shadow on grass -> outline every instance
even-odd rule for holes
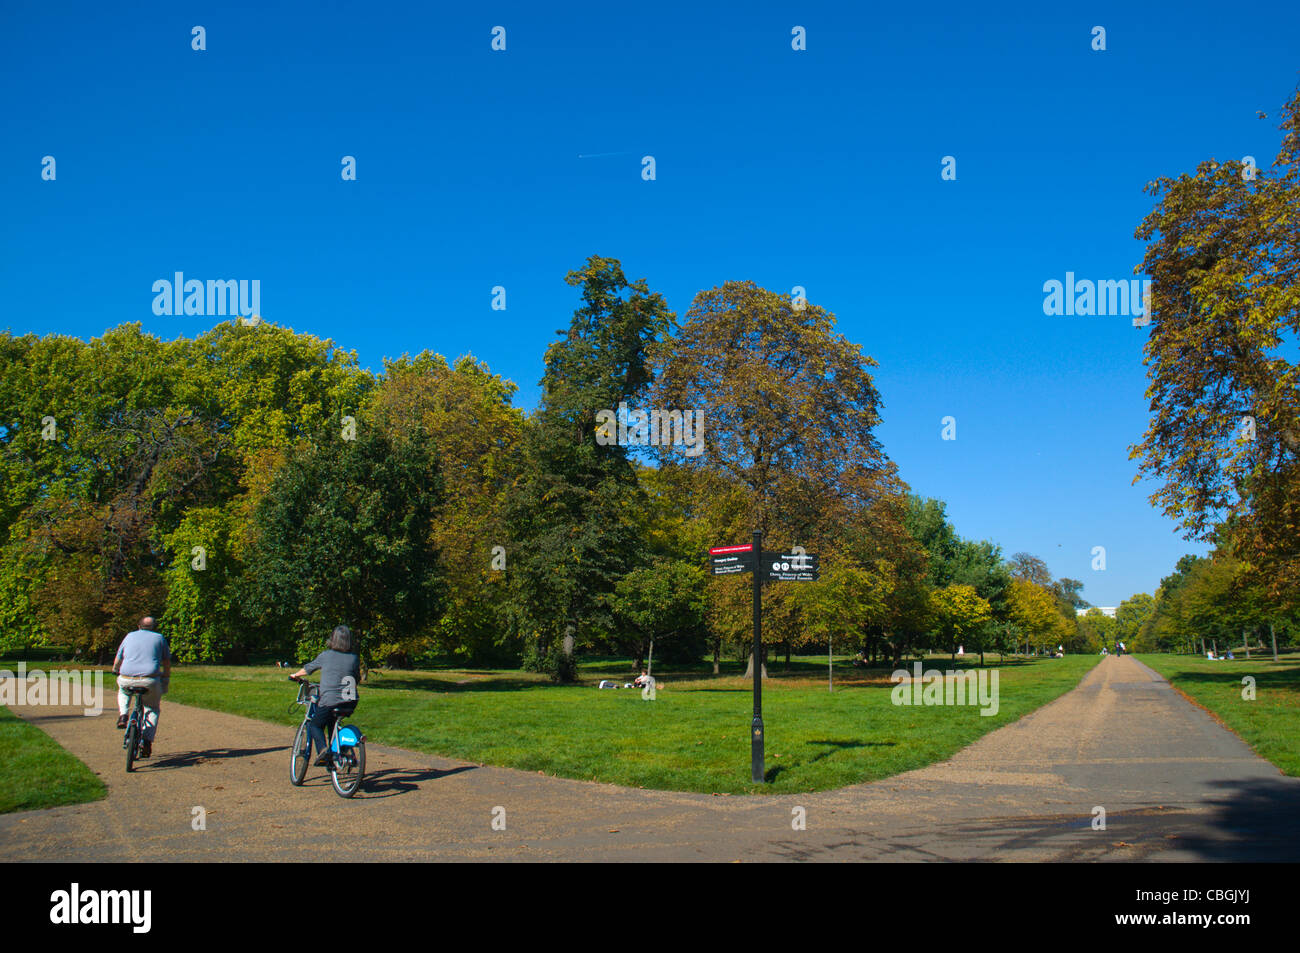
[[[1262,670],[1255,668],[1257,660],[1239,659],[1220,663],[1223,667],[1209,670],[1199,668],[1173,672],[1166,676],[1162,676],[1176,685],[1182,683],[1196,683],[1208,685],[1227,685],[1240,686],[1242,678],[1247,675],[1254,677],[1259,686],[1300,692],[1300,666]],[[1267,664],[1272,665],[1271,660],[1265,660]]]
[[[385,689],[402,689],[440,694],[449,694],[482,691],[501,692],[518,691],[551,685],[548,681],[516,678],[486,678],[467,680],[462,684],[438,679],[386,674],[382,677],[365,683],[362,688]]]
[[[822,746],[828,749],[808,759],[805,763],[810,764],[834,754],[838,750],[874,747],[891,747],[896,746],[898,742],[890,741],[833,740],[823,739],[821,740],[809,740],[804,743],[807,745]]]
[[[243,749],[222,748],[185,752],[167,756],[157,760],[138,762],[141,767],[150,767],[156,769],[169,769],[191,767],[205,761],[247,757],[276,752],[290,750],[290,745],[263,748]]]

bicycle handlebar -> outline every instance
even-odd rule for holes
[[[307,704],[313,698],[313,690],[318,691],[316,685],[306,678],[296,678],[291,675],[287,679],[298,684],[298,695],[294,702],[289,706],[288,711],[292,712],[294,707]]]

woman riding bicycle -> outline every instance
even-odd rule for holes
[[[360,679],[360,665],[352,631],[345,625],[339,625],[333,631],[325,650],[290,677],[296,679],[301,679],[318,670],[321,674],[318,700],[314,716],[309,723],[310,738],[318,753],[315,766],[327,766],[332,759],[323,730],[339,717],[353,714],[358,702],[358,683]]]

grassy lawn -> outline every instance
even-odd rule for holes
[[[6,706],[0,706],[0,813],[39,809],[96,800],[104,796],[107,791],[100,779],[81,762],[66,751],[41,730],[17,717]]]
[[[1300,735],[1300,654],[1280,655],[1276,664],[1269,653],[1253,653],[1250,660],[1240,657],[1230,661],[1211,661],[1200,656],[1140,654],[1138,658],[1167,679],[1178,689],[1216,716],[1255,750],[1289,776],[1300,776],[1300,748],[1296,740]],[[1247,675],[1255,677],[1256,699],[1249,701],[1242,699],[1242,678]]]
[[[553,686],[534,675],[511,670],[374,671],[362,688],[357,720],[372,741],[466,760],[579,779],[671,790],[726,793],[815,791],[879,779],[947,758],[991,729],[1011,722],[1073,688],[1099,658],[1077,656],[1059,660],[1009,660],[998,667],[1000,706],[996,716],[980,716],[978,707],[920,707],[892,705],[888,670],[860,673],[842,661],[834,693],[827,692],[825,663],[802,659],[763,685],[768,785],[756,786],[749,781],[751,699],[749,682],[735,674],[704,678],[692,671],[656,673],[663,681],[653,701],[643,700],[638,690],[599,691],[593,686],[600,677],[632,678],[627,660],[583,665],[581,686]],[[270,667],[184,666],[175,670],[168,700],[284,724],[286,745],[301,714],[286,711],[295,693],[282,672]],[[946,656],[929,664],[947,669]]]

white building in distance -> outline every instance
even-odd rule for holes
[[[1088,608],[1076,608],[1076,616],[1082,616],[1084,615],[1093,608],[1098,608],[1106,617],[1115,618],[1117,607],[1092,607]]]

